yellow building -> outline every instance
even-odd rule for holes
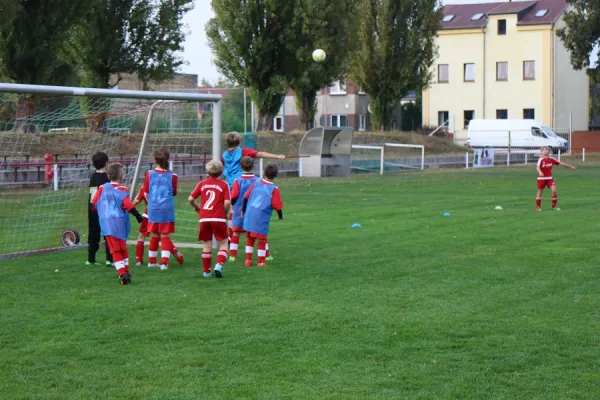
[[[463,4],[449,5],[444,8],[444,17],[437,37],[438,57],[434,64],[433,79],[431,86],[423,92],[423,124],[427,126],[438,126],[446,122],[458,141],[466,141],[467,134],[466,128],[470,119],[538,119],[556,131],[575,130],[587,130],[589,123],[589,82],[585,71],[575,71],[571,66],[568,52],[557,35],[557,30],[564,27],[563,16],[568,4],[563,0],[539,0],[499,3]]]

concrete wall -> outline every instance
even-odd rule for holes
[[[176,73],[172,79],[158,83],[151,83],[150,86],[151,90],[158,91],[167,91],[179,89],[198,89],[198,76],[193,74],[184,74]],[[143,90],[143,85],[135,74],[122,74],[122,78],[117,87],[122,90]],[[117,81],[117,76],[115,74],[110,78],[114,85]]]

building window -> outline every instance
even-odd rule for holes
[[[500,109],[496,110],[496,119],[508,119],[508,113],[506,109]]]
[[[467,129],[470,121],[473,119],[474,119],[474,111],[472,110],[465,110],[464,113],[464,129]]]
[[[449,68],[448,64],[439,64],[438,67],[438,83],[448,83],[449,81]]]
[[[439,111],[438,114],[438,126],[441,126],[447,124],[449,120],[449,112],[447,111]]]
[[[449,15],[445,15],[443,18],[443,22],[449,22],[453,20],[455,16],[456,15],[451,14]]]
[[[332,115],[331,118],[331,127],[343,127],[347,126],[347,117],[344,115]]]
[[[535,119],[535,109],[523,109],[523,119]]]
[[[206,102],[201,104],[204,110],[208,112],[212,112],[213,110],[213,103],[211,102]]]
[[[464,81],[467,82],[474,82],[475,80],[475,64],[471,63],[468,63],[464,64]]]
[[[391,122],[391,130],[397,130],[397,120],[396,116],[393,116]]]
[[[497,81],[507,81],[508,79],[508,62],[497,62],[496,65],[496,77]]]
[[[334,82],[333,82],[330,88],[330,94],[335,95],[345,95],[346,93],[346,86],[345,81],[336,81]]]
[[[524,61],[523,64],[523,79],[526,80],[535,80],[535,61]]]
[[[359,115],[359,125],[358,130],[361,131],[365,131],[366,129],[366,115]]]
[[[498,35],[506,35],[506,21],[505,19],[502,19],[498,20],[498,25],[497,29]]]
[[[276,116],[274,119],[273,123],[273,127],[274,131],[278,132],[282,132],[284,131],[283,118],[282,116]]]

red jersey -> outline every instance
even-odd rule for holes
[[[124,211],[128,212],[134,208],[134,207],[128,195],[123,200],[122,204],[121,206]],[[95,210],[95,208],[96,204],[100,198],[104,185],[103,185],[98,188],[98,189],[95,194],[93,199],[92,200],[92,205]],[[126,187],[116,183],[112,183],[112,184],[116,189],[121,191],[128,192],[128,190]]]
[[[275,187],[272,193],[271,202],[271,206],[274,210],[278,211],[279,210],[283,210],[283,202],[281,196],[280,191],[278,187]],[[247,192],[245,196],[245,199],[249,199],[250,196],[253,190],[255,185],[253,184]],[[263,179],[261,179],[261,182],[268,185],[274,185],[274,183]]]
[[[257,157],[259,151],[247,148],[242,148],[242,157],[244,156],[248,156],[254,159],[255,158]],[[225,163],[224,158],[222,156],[221,161],[224,165]],[[232,150],[226,150],[229,152],[234,151]]]
[[[226,222],[227,215],[225,209],[224,202],[231,200],[228,183],[219,179],[209,177],[199,183],[190,195],[194,200],[200,197],[201,199],[200,210],[199,214],[200,218],[200,222]]]
[[[537,180],[552,180],[552,169],[554,165],[560,165],[559,161],[551,157],[541,157],[538,161],[537,165],[542,172],[543,176],[538,176]]]
[[[177,176],[174,172],[172,178],[173,196],[177,196],[178,177]],[[146,173],[144,182],[143,189],[146,194],[149,193],[150,175],[149,173],[150,172]],[[169,172],[168,170],[164,170],[155,168],[154,171],[157,173],[164,173]]]
[[[141,202],[143,201],[145,203],[146,207],[146,208],[143,215],[142,215],[144,218],[148,218],[147,214],[148,210],[147,208],[148,202],[147,194],[144,189],[144,187],[141,187],[135,199],[136,201]]]

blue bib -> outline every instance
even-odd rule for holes
[[[160,174],[153,170],[149,172],[150,175],[148,201],[148,221],[154,223],[166,223],[175,222],[175,208],[172,182],[173,172],[169,171]]]
[[[227,151],[223,153],[224,167],[224,176],[230,188],[232,188],[234,181],[241,176],[243,172],[241,168],[240,161],[243,155],[242,149],[238,147],[233,151]]]
[[[243,201],[246,194],[254,182],[255,182],[260,178],[254,176],[248,179],[242,178],[238,178],[237,180],[239,188],[239,195],[237,200],[236,205],[233,209],[232,225],[235,227],[243,227],[244,222],[244,218],[242,217]]]
[[[271,217],[273,209],[271,205],[272,199],[272,194],[276,187],[274,184],[266,184],[259,180],[256,183],[248,200],[243,226],[245,231],[263,235],[267,235],[269,230]]]
[[[128,213],[122,210],[122,202],[128,193],[115,188],[111,183],[103,185],[102,193],[96,205],[98,213],[101,230],[101,235],[106,236],[112,236],[118,239],[127,240],[130,229],[130,219]]]

